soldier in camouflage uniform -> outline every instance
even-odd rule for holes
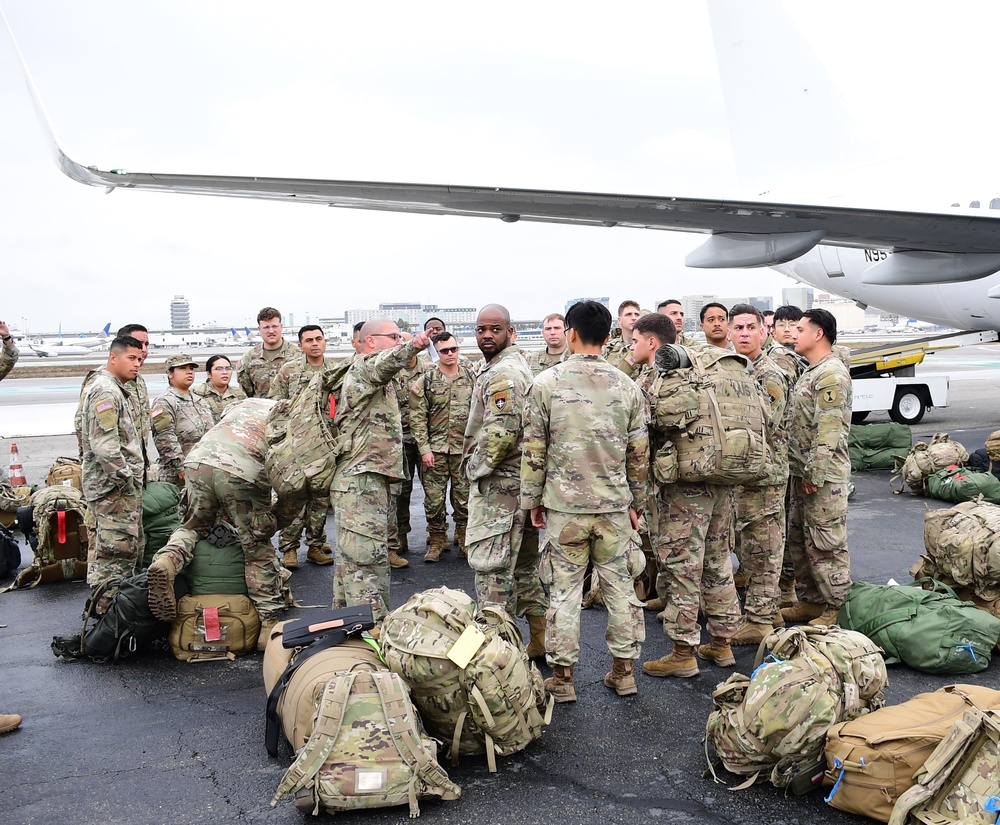
[[[354,360],[344,379],[336,419],[346,444],[338,460],[331,491],[337,534],[337,554],[333,585],[333,608],[370,603],[377,622],[387,615],[390,596],[388,541],[390,496],[389,485],[405,478],[400,410],[393,379],[429,342],[429,335],[422,331],[409,342],[399,345],[401,336],[395,323],[387,318],[365,322],[361,331],[362,351]]]
[[[604,683],[622,696],[638,692],[633,669],[646,635],[641,605],[634,592],[633,579],[644,567],[636,531],[639,515],[646,505],[649,461],[645,403],[640,389],[599,355],[612,325],[610,311],[597,301],[575,303],[568,312],[570,357],[539,375],[531,389],[521,468],[521,502],[537,528],[546,528],[546,542],[539,567],[550,596],[545,637],[547,659],[554,673],[545,686],[559,702],[576,701],[573,673],[579,654],[581,598],[587,564],[594,563],[608,615],[607,644],[614,661]]]
[[[419,452],[411,429],[409,399],[411,385],[425,369],[419,357],[410,362],[394,379],[396,395],[400,408],[405,479],[390,485],[391,500],[388,542],[390,567],[396,569],[408,567],[410,563],[402,556],[408,552],[408,535],[411,531],[410,508],[414,477],[421,474]],[[412,340],[412,335],[403,332],[403,341]],[[427,356],[425,350],[420,356]]]
[[[738,304],[730,310],[731,339],[737,352],[751,360],[755,375],[768,403],[770,432],[774,449],[773,464],[768,476],[752,486],[744,486],[737,491],[736,554],[746,578],[745,613],[743,625],[729,640],[735,645],[757,644],[774,629],[772,623],[779,610],[779,578],[785,543],[785,501],[788,479],[787,437],[784,422],[788,391],[787,375],[761,351],[766,330],[760,310],[748,304]]]
[[[773,333],[764,343],[763,350],[787,376],[789,385],[793,386],[808,365],[807,361],[795,351],[795,345],[798,335],[797,327],[803,313],[798,307],[787,305],[778,308],[775,312]]]
[[[264,307],[258,314],[257,319],[262,341],[242,357],[237,373],[238,383],[247,397],[268,398],[271,383],[278,371],[285,362],[301,358],[301,353],[293,342],[283,339],[280,311],[272,307]]]
[[[8,325],[4,321],[0,321],[0,340],[2,340],[2,349],[0,349],[0,380],[3,380],[10,372],[19,358],[19,352],[10,333]]]
[[[526,359],[533,376],[537,376],[540,372],[565,360],[569,354],[566,335],[565,320],[564,316],[558,313],[552,313],[544,318],[542,324],[542,335],[546,345],[544,349],[531,351],[527,354]]]
[[[213,423],[219,422],[225,409],[232,404],[237,403],[247,397],[240,387],[233,387],[229,384],[233,371],[230,359],[223,355],[213,355],[206,361],[206,372],[207,380],[202,384],[192,387],[192,393],[200,397],[209,408],[213,417]]]
[[[263,651],[271,629],[286,604],[280,591],[281,573],[271,541],[277,525],[271,506],[271,488],[263,469],[267,446],[264,436],[266,417],[276,402],[268,399],[249,399],[230,407],[219,424],[213,427],[190,452],[185,461],[185,486],[188,504],[185,520],[171,535],[166,545],[156,553],[148,570],[149,604],[154,616],[170,622],[176,614],[174,583],[175,576],[192,560],[196,542],[207,537],[222,518],[236,530],[244,554],[247,589],[261,620],[258,649]]]
[[[304,529],[307,548],[307,561],[319,565],[333,564],[332,547],[327,543],[326,526],[330,502],[329,489],[309,490],[308,501],[286,528],[280,532],[278,550],[285,568],[291,570],[298,569],[298,550]],[[331,365],[325,355],[327,344],[321,327],[317,325],[305,325],[298,330],[299,357],[289,360],[280,367],[270,387],[269,398],[277,400],[294,400],[316,374],[321,373]]]
[[[526,513],[520,506],[520,475],[524,417],[532,378],[524,358],[512,343],[513,330],[508,310],[493,303],[480,310],[476,325],[477,343],[485,359],[477,376],[464,444],[465,472],[470,482],[469,511],[467,534],[469,564],[474,571],[477,596],[481,603],[504,606],[512,615],[526,615],[533,632],[528,655],[543,655],[544,618],[548,601],[538,577],[538,553],[522,552],[521,542]]]
[[[618,328],[614,329],[608,342],[604,347],[602,354],[608,362],[622,371],[629,377],[634,378],[638,370],[631,353],[632,331],[635,323],[642,313],[637,301],[627,300],[620,304],[618,311]]]
[[[135,337],[115,337],[111,345],[107,365],[94,376],[82,404],[82,477],[83,493],[88,505],[88,527],[91,537],[88,554],[88,583],[94,588],[112,577],[133,575],[137,571],[142,555],[142,489],[145,469],[138,428],[125,385],[138,374],[142,358],[142,345]]]
[[[729,327],[729,317],[727,308],[719,302],[710,302],[701,307],[700,314],[700,325],[705,337],[706,346],[711,346],[723,349],[733,349],[728,339]]]
[[[154,400],[150,415],[154,441],[158,455],[157,480],[183,487],[183,461],[195,444],[214,424],[210,409],[199,397],[192,394],[190,388],[194,380],[196,362],[188,356],[182,354],[170,356],[165,363],[169,386],[165,392]]]
[[[440,360],[434,367],[424,372],[412,382],[408,396],[410,426],[423,469],[424,503],[429,538],[425,559],[429,563],[437,562],[448,546],[445,498],[450,481],[452,510],[455,526],[455,541],[459,546],[462,557],[466,557],[466,535],[469,483],[462,472],[464,436],[475,378],[474,369],[459,363],[459,344],[450,332],[442,332],[433,339]]]
[[[657,313],[667,316],[673,321],[676,331],[676,337],[674,343],[686,347],[690,347],[700,345],[684,333],[684,324],[685,314],[681,302],[676,299],[667,299],[657,304]]]
[[[804,313],[798,325],[799,334],[796,349],[811,364],[791,391],[787,421],[791,488],[788,525],[788,541],[800,595],[800,605],[782,610],[784,620],[821,625],[833,624],[852,584],[847,539],[847,510],[850,461],[847,444],[851,420],[853,393],[849,370],[834,350],[837,331],[835,318],[827,310],[813,309]]]

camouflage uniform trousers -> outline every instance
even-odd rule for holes
[[[390,483],[388,477],[375,473],[364,473],[335,480],[331,494],[336,528],[336,563],[333,580],[333,607],[337,608],[370,603],[376,623],[387,615],[390,601],[390,578],[388,558],[388,538],[390,507]]]
[[[422,481],[425,493],[424,506],[428,533],[447,533],[447,516],[445,500],[450,481],[450,495],[454,524],[456,528],[465,528],[468,520],[469,483],[462,471],[462,456],[458,454],[434,453],[434,466],[423,470]]]
[[[841,607],[852,584],[847,538],[848,482],[823,484],[813,495],[804,495],[801,478],[792,476],[788,523],[788,546],[792,557],[800,599],[805,602],[824,604],[836,608]]]
[[[639,658],[645,631],[642,604],[636,596],[633,581],[644,565],[641,552],[632,540],[633,532],[627,513],[582,514],[547,511],[546,543],[540,561],[540,578],[549,590],[549,605],[546,615],[546,652],[549,665],[573,666],[579,659],[580,619],[584,580],[589,561],[597,572],[608,619],[605,640],[612,657],[633,660]]]
[[[274,621],[285,607],[285,601],[280,591],[282,578],[271,540],[276,530],[276,520],[271,508],[271,491],[269,485],[250,482],[205,463],[186,467],[185,484],[187,507],[184,521],[154,558],[169,554],[184,567],[192,561],[195,544],[214,529],[221,517],[236,530],[244,554],[246,583],[249,595],[262,621]]]
[[[136,488],[128,493],[117,491],[108,494],[100,499],[87,502],[88,506],[85,523],[89,538],[87,578],[87,584],[94,588],[110,578],[130,576],[140,571],[145,543],[142,525],[142,488]]]
[[[401,534],[404,538],[411,532],[410,507],[414,475],[419,476],[423,480],[419,453],[414,442],[403,441],[403,457],[404,467],[408,475],[406,480],[394,483],[389,487],[392,498],[390,509],[388,544],[389,550],[399,552],[402,546],[400,539]]]
[[[280,555],[288,551],[297,552],[300,545],[300,537],[305,529],[306,548],[320,548],[327,543],[326,528],[327,518],[330,507],[330,498],[329,489],[319,491],[310,491],[306,504],[298,512],[289,525],[281,531],[278,544],[278,551]]]
[[[770,624],[778,610],[780,599],[779,581],[785,544],[785,483],[781,485],[746,487],[740,489],[737,500],[736,541],[737,556],[747,579],[745,599],[745,613],[752,622]]]
[[[740,625],[741,616],[738,598],[733,579],[732,552],[735,515],[734,488],[730,486],[678,482],[662,485],[657,506],[657,522],[654,543],[659,568],[665,586],[665,609],[664,632],[673,641],[694,646],[701,642],[701,628],[698,622],[699,606],[703,608],[712,637],[730,638]]]

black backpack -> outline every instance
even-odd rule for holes
[[[14,574],[21,564],[21,554],[19,546],[12,532],[7,528],[0,525],[0,578],[5,578]]]
[[[170,623],[157,619],[149,609],[147,574],[143,572],[133,576],[111,579],[98,586],[88,602],[83,617],[84,622],[82,634],[69,637],[54,637],[51,646],[54,655],[74,659],[88,658],[100,662],[111,660],[114,664],[141,648],[148,648],[157,642],[165,639],[170,629]],[[104,613],[96,615],[97,606],[106,594],[110,594],[111,601]]]

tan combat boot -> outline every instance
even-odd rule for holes
[[[604,683],[608,688],[613,688],[618,696],[634,695],[638,693],[634,672],[634,661],[629,659],[614,658],[612,670],[604,677]]]
[[[826,605],[822,603],[799,602],[796,606],[782,609],[781,614],[782,618],[787,622],[792,623],[801,623],[810,621],[823,615],[826,610]]]
[[[576,695],[573,680],[574,666],[552,665],[553,676],[544,681],[544,687],[554,698],[557,703],[576,702]]]
[[[545,654],[545,639],[546,619],[544,615],[540,615],[532,616],[530,615],[526,617],[529,626],[530,634],[530,638],[526,650],[527,655],[529,659],[536,659],[543,658]]]
[[[780,593],[780,608],[788,608],[796,606],[799,602],[797,595],[796,588],[794,580],[785,580],[783,579],[779,581]]]
[[[272,632],[278,620],[271,619],[266,621],[261,622],[256,648],[257,651],[261,652],[265,651]]]
[[[160,551],[147,569],[148,599],[150,610],[156,618],[162,621],[171,622],[176,618],[176,598],[174,588],[174,580],[183,567],[181,559],[175,553]]]
[[[466,537],[466,525],[456,526],[454,530],[454,543],[458,546],[460,557],[465,558],[467,557]]]
[[[704,659],[711,661],[719,667],[730,667],[735,665],[735,658],[732,652],[729,640],[719,637],[712,637],[712,641],[708,644],[699,646],[697,650],[698,656]]]
[[[396,551],[398,555],[402,555],[408,553],[409,550],[407,534],[403,533],[398,536],[398,540],[399,546]]]
[[[675,641],[673,650],[671,654],[643,664],[643,669],[646,674],[658,677],[668,677],[672,676],[686,678],[697,676],[700,673],[693,646]]]
[[[285,550],[282,556],[282,566],[289,570],[294,570],[298,569],[298,561],[297,550]]]
[[[772,627],[777,630],[785,627],[785,621],[783,617],[780,608],[777,613],[772,617],[771,622]]]
[[[447,545],[447,533],[440,533],[434,532],[429,535],[426,553],[424,559],[425,563],[435,563],[439,561],[442,553]]]
[[[729,640],[730,645],[740,646],[747,645],[757,645],[768,635],[774,630],[772,624],[764,624],[746,620],[736,632]]]
[[[741,569],[734,573],[734,583],[737,588],[745,589],[747,585],[747,578],[745,572]]]
[[[395,550],[390,550],[388,553],[388,559],[390,567],[396,569],[409,567],[409,561],[399,555]]]
[[[811,626],[826,626],[837,625],[838,619],[839,609],[828,605],[822,614],[807,623]]]
[[[0,714],[0,734],[6,733],[14,730],[20,726],[23,718],[17,714]]]
[[[645,610],[651,611],[657,613],[662,612],[665,608],[665,600],[661,598],[655,598],[646,601],[643,606]]]
[[[322,566],[326,565],[333,564],[334,560],[331,554],[324,553],[322,548],[318,547],[313,547],[308,550],[306,559],[310,563]]]

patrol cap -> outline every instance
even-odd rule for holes
[[[168,371],[176,367],[190,365],[197,369],[198,365],[194,359],[185,354],[170,355],[165,362],[165,370]]]

